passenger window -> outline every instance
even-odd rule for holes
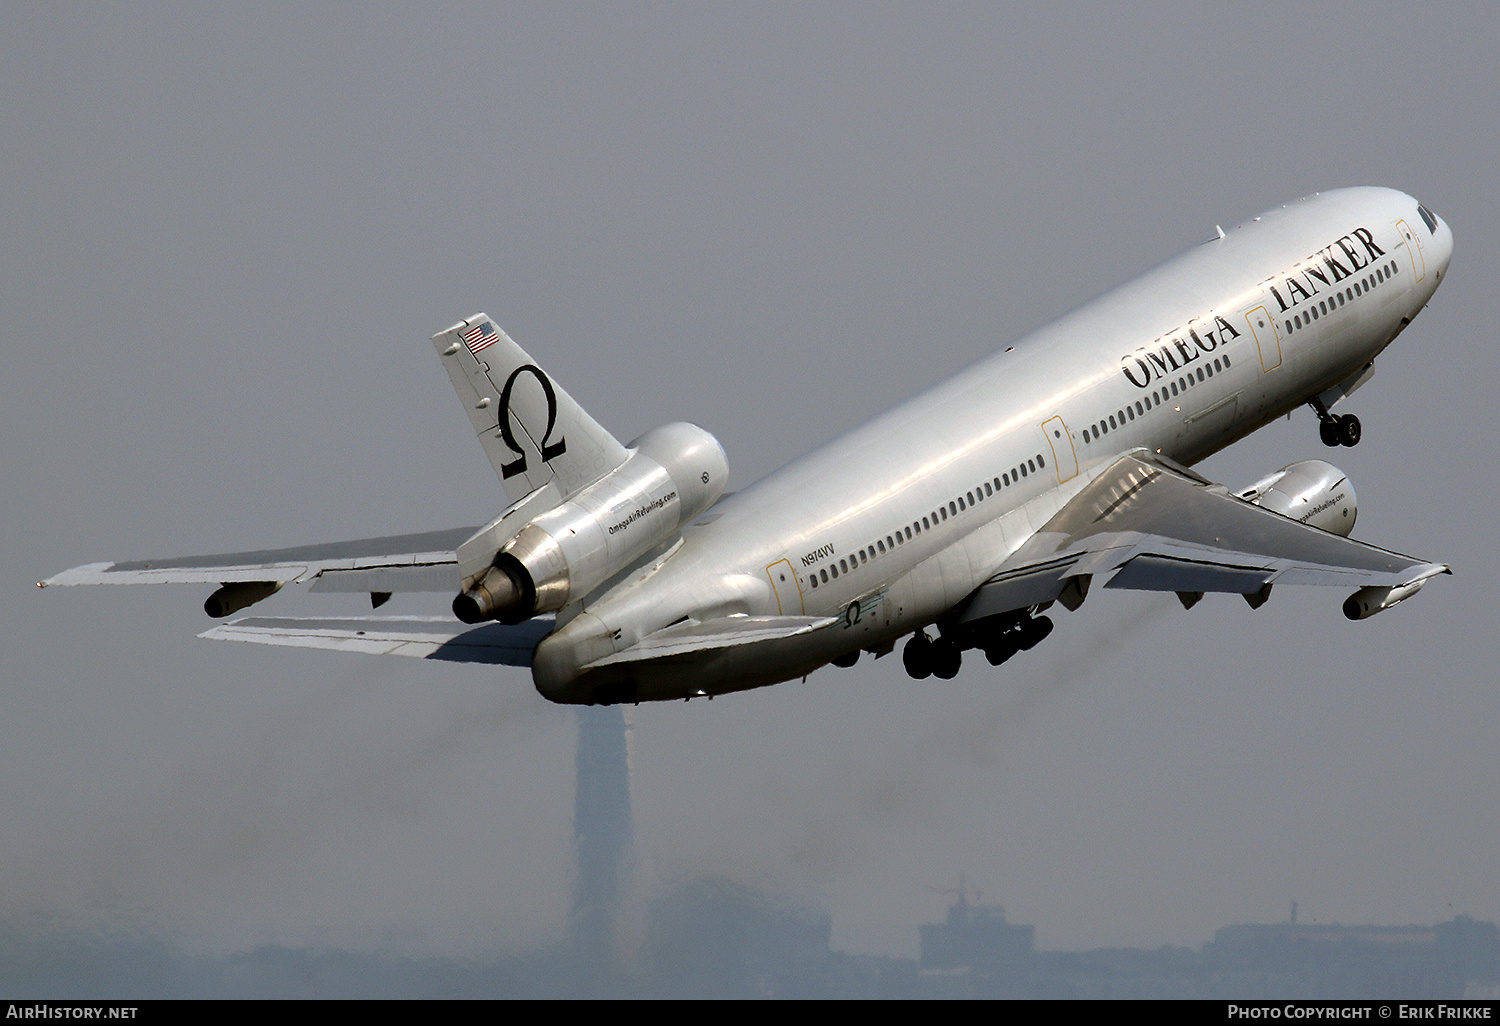
[[[816,573],[810,576],[809,581],[810,585],[814,589],[818,587],[818,579]]]
[[[952,515],[956,515],[956,514],[961,506],[952,501],[950,501],[947,506],[947,512]]]
[[[1208,377],[1212,377],[1214,372],[1214,368],[1210,365],[1202,368],[1200,372],[1205,373]]]
[[[996,491],[1000,490],[1002,486],[1001,479],[997,477],[994,480],[994,485]]]
[[[930,529],[930,526],[928,517],[924,516],[921,521],[922,529]]]
[[[1039,454],[1036,458],[1039,467],[1045,467],[1045,462],[1043,456]]]
[[[938,511],[941,520],[944,521],[948,518],[948,512],[946,508],[940,507]]]
[[[988,497],[993,495],[993,491],[989,482],[986,482],[984,486],[985,496]],[[998,480],[996,483],[998,484]]]
[[[823,583],[827,583],[829,579],[828,571],[826,567],[821,570],[820,575]]]
[[[1027,466],[1023,463],[1020,468],[1020,472],[1023,477],[1028,475],[1028,471]]]
[[[1135,404],[1135,409],[1138,414],[1142,414],[1145,412],[1141,402],[1138,400]]]
[[[859,562],[862,564],[868,563],[868,559],[866,550],[862,550],[858,553],[859,557]]]
[[[1204,380],[1204,370],[1200,367],[1197,372],[1197,378],[1200,383]]]
[[[1116,427],[1116,423],[1114,415],[1109,415],[1108,420],[1109,424],[1112,429]]]

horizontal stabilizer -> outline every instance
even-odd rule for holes
[[[369,654],[385,654],[446,661],[530,667],[535,646],[555,627],[551,617],[513,625],[493,623],[473,627],[446,617],[290,618],[248,617],[225,623],[199,635],[203,638]]]
[[[321,574],[326,578],[349,573],[346,583],[352,586],[360,571],[359,587],[319,583],[315,590],[348,591],[445,591],[457,589],[456,549],[476,531],[471,527],[396,536],[213,555],[91,564],[69,570],[39,583],[42,587],[105,584],[174,583],[218,583],[260,581],[289,582],[306,580]],[[393,572],[383,576],[373,574],[379,569]]]

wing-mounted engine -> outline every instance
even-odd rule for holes
[[[1320,459],[1294,463],[1264,478],[1236,493],[1240,498],[1299,522],[1347,537],[1354,526],[1357,514],[1357,497],[1346,475],[1338,468]]]
[[[492,620],[515,624],[585,597],[636,560],[677,538],[683,525],[690,522],[721,496],[727,479],[727,461],[721,446],[709,432],[688,423],[672,423],[652,430],[631,444],[625,462],[567,499],[532,518],[502,545],[486,567],[464,579],[464,590],[453,600],[454,615],[468,624]]]

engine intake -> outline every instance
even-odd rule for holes
[[[1297,521],[1343,536],[1349,536],[1357,516],[1357,497],[1346,475],[1338,468],[1320,459],[1294,463],[1264,478],[1237,493],[1238,497]]]

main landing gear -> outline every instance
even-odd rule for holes
[[[1031,649],[1051,633],[1055,625],[1049,617],[1023,615],[979,621],[933,640],[920,630],[910,639],[903,650],[903,664],[910,677],[922,679],[932,676],[947,680],[956,677],[961,667],[963,650],[974,648],[982,650],[991,665],[1000,665],[1018,652]]]
[[[1328,447],[1344,446],[1352,447],[1358,444],[1362,436],[1362,429],[1359,419],[1353,414],[1338,416],[1331,414],[1319,398],[1313,398],[1309,404],[1318,416],[1320,423],[1320,439]]]

